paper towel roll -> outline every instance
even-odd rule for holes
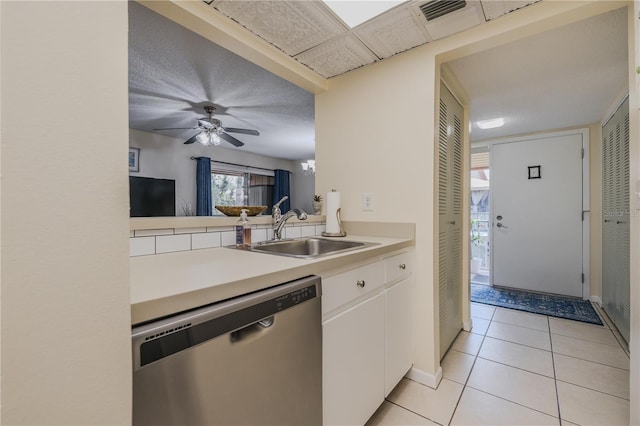
[[[340,207],[340,192],[335,191],[331,191],[326,194],[326,233],[340,233],[340,226],[338,222],[337,216],[337,212]]]

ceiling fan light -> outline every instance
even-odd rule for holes
[[[222,141],[218,133],[217,132],[213,132],[209,134],[209,137],[212,145],[216,146],[221,144]]]
[[[196,136],[196,140],[203,145],[206,146],[209,144],[208,137],[206,133],[202,132]]]

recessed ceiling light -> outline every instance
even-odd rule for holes
[[[501,117],[499,118],[477,121],[476,124],[480,129],[490,129],[500,127],[504,125],[504,118]]]
[[[380,0],[338,0],[330,1],[324,0],[325,4],[331,8],[344,22],[352,28],[372,18],[381,14],[403,2],[404,1]]]

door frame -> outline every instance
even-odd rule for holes
[[[532,141],[540,140],[549,138],[573,135],[581,135],[582,139],[582,146],[584,154],[582,160],[582,208],[584,220],[582,222],[582,269],[584,276],[584,281],[582,284],[582,299],[589,300],[591,295],[590,286],[590,189],[590,156],[589,149],[590,143],[588,127],[570,130],[543,132],[530,135],[508,137],[471,144],[473,147],[488,146],[490,154],[490,169],[491,167],[493,152],[493,145],[517,142]],[[493,283],[494,269],[494,255],[490,256],[490,282]],[[489,236],[489,241],[492,242],[493,238],[494,227],[490,225]],[[490,196],[490,215],[493,211],[493,197]]]

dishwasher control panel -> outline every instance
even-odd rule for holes
[[[155,323],[135,328],[133,332],[134,370],[223,335],[229,334],[257,323],[273,323],[272,317],[283,311],[310,300],[320,298],[320,277],[311,276],[292,282],[283,284],[200,308],[194,311]],[[230,339],[235,340],[234,335]]]
[[[276,307],[277,311],[283,310],[307,300],[315,298],[317,296],[316,285],[312,285],[307,287],[293,291],[289,293],[279,297],[275,299]]]

